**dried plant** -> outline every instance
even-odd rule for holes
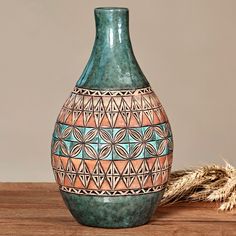
[[[235,208],[236,204],[236,193],[234,192],[233,192],[226,202],[222,203],[219,209],[223,211],[226,210],[232,210],[234,206]]]
[[[171,173],[169,182],[166,191],[162,200],[161,205],[168,205],[176,203],[174,202],[187,201],[220,201],[221,203],[219,210],[232,210],[236,205],[236,168],[226,162],[225,166],[211,165],[202,167],[198,169],[179,170]]]

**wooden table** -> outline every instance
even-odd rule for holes
[[[116,236],[126,236],[130,235],[141,236],[166,235],[164,236],[175,235],[212,235],[216,236],[221,235],[228,236],[236,235],[236,211],[224,213],[216,211],[218,204],[200,203],[184,203],[173,206],[165,207],[159,207],[149,224],[135,228],[123,229],[103,229],[83,226],[79,224],[74,220],[65,206],[55,184],[49,183],[0,183],[0,235],[8,236],[9,235],[23,236],[42,235],[56,235],[73,236],[78,235],[82,236],[97,235],[105,236],[109,235]]]

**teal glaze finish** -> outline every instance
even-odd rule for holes
[[[105,197],[95,196],[77,195],[61,191],[62,196],[67,206],[71,213],[78,222],[85,225],[92,226],[110,228],[121,228],[138,226],[147,223],[150,219],[155,210],[157,205],[160,201],[163,195],[164,191],[163,190],[156,193],[152,193],[144,195],[128,196]]]
[[[133,89],[147,87],[150,85],[141,70],[135,58],[132,48],[130,40],[128,22],[129,19],[128,14],[128,9],[124,8],[95,8],[96,32],[96,37],[91,56],[85,69],[77,83],[77,86],[89,89],[116,90],[125,89]]]

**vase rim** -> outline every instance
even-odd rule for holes
[[[99,7],[94,9],[96,10],[94,11],[127,11],[130,9],[123,7]]]

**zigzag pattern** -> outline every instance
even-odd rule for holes
[[[138,95],[145,94],[153,92],[152,91],[151,87],[149,87],[133,90],[124,90],[112,91],[106,90],[108,91],[96,90],[92,90],[76,87],[75,86],[72,93],[77,94],[85,95],[96,96],[123,96]]]
[[[144,189],[123,190],[115,191],[107,191],[103,190],[99,191],[97,190],[93,190],[79,189],[62,186],[60,186],[60,189],[63,191],[80,195],[88,195],[113,196],[117,196],[121,195],[122,196],[129,195],[146,194],[154,192],[158,192],[162,190],[167,186],[165,185],[159,185],[161,186],[157,186]]]

